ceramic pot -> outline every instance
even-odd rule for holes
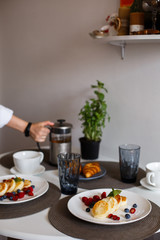
[[[99,155],[100,141],[94,141],[88,140],[84,137],[83,137],[79,139],[81,147],[81,155],[82,159],[91,160],[97,159]]]

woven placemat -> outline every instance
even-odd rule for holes
[[[38,198],[27,202],[15,204],[7,204],[9,205],[0,204],[0,219],[7,219],[20,217],[30,215],[41,211],[52,206],[53,203],[58,201],[61,195],[60,191],[57,186],[53,185],[54,184],[49,184],[49,188],[47,192],[45,194]]]
[[[56,229],[65,234],[69,236],[81,239],[90,240],[95,240],[99,239],[103,240],[110,240],[112,239],[117,240],[121,239],[126,240],[142,240],[149,237],[157,231],[160,227],[160,208],[155,204],[151,202],[152,206],[152,210],[148,216],[141,220],[133,223],[122,225],[112,226],[114,225],[103,225],[91,223],[82,220],[72,215],[69,211],[67,207],[67,203],[70,197],[62,198],[58,203],[51,207],[48,216],[50,222]]]
[[[108,162],[100,161],[100,165],[102,165],[106,170],[106,175],[101,178],[93,180],[89,180],[79,181],[79,187],[82,188],[89,189],[108,188],[120,188],[124,189],[133,187],[141,185],[140,184],[140,179],[144,178],[146,174],[145,171],[140,168],[139,168],[136,182],[134,183],[123,183],[121,180],[120,173],[119,162]]]
[[[0,158],[0,164],[5,167],[9,169],[11,169],[14,165],[13,160],[13,156],[14,152],[12,152],[10,153],[5,155]],[[50,164],[49,161],[49,149],[44,149],[40,150],[44,153],[44,159],[42,163],[42,164],[45,168],[47,170],[57,169],[57,167]],[[31,149],[22,149],[18,151],[28,150],[32,150],[37,151],[39,150]]]

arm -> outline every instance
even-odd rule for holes
[[[46,126],[52,126],[55,124],[49,121],[42,121],[44,122],[33,123],[30,128],[30,135],[33,140],[37,142],[43,142],[47,139],[46,138],[50,131]],[[11,119],[6,126],[10,127],[23,133],[24,133],[26,126],[27,128],[28,122],[19,118],[14,115],[13,115]]]

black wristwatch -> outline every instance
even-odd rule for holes
[[[30,128],[32,124],[30,121],[25,129],[24,134],[26,137],[29,137],[30,133]]]

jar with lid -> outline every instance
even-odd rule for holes
[[[51,129],[50,132],[50,160],[49,160],[52,165],[57,165],[57,155],[60,153],[70,153],[71,151],[71,132],[72,124],[64,122],[66,121],[62,119],[59,119],[54,125]]]

